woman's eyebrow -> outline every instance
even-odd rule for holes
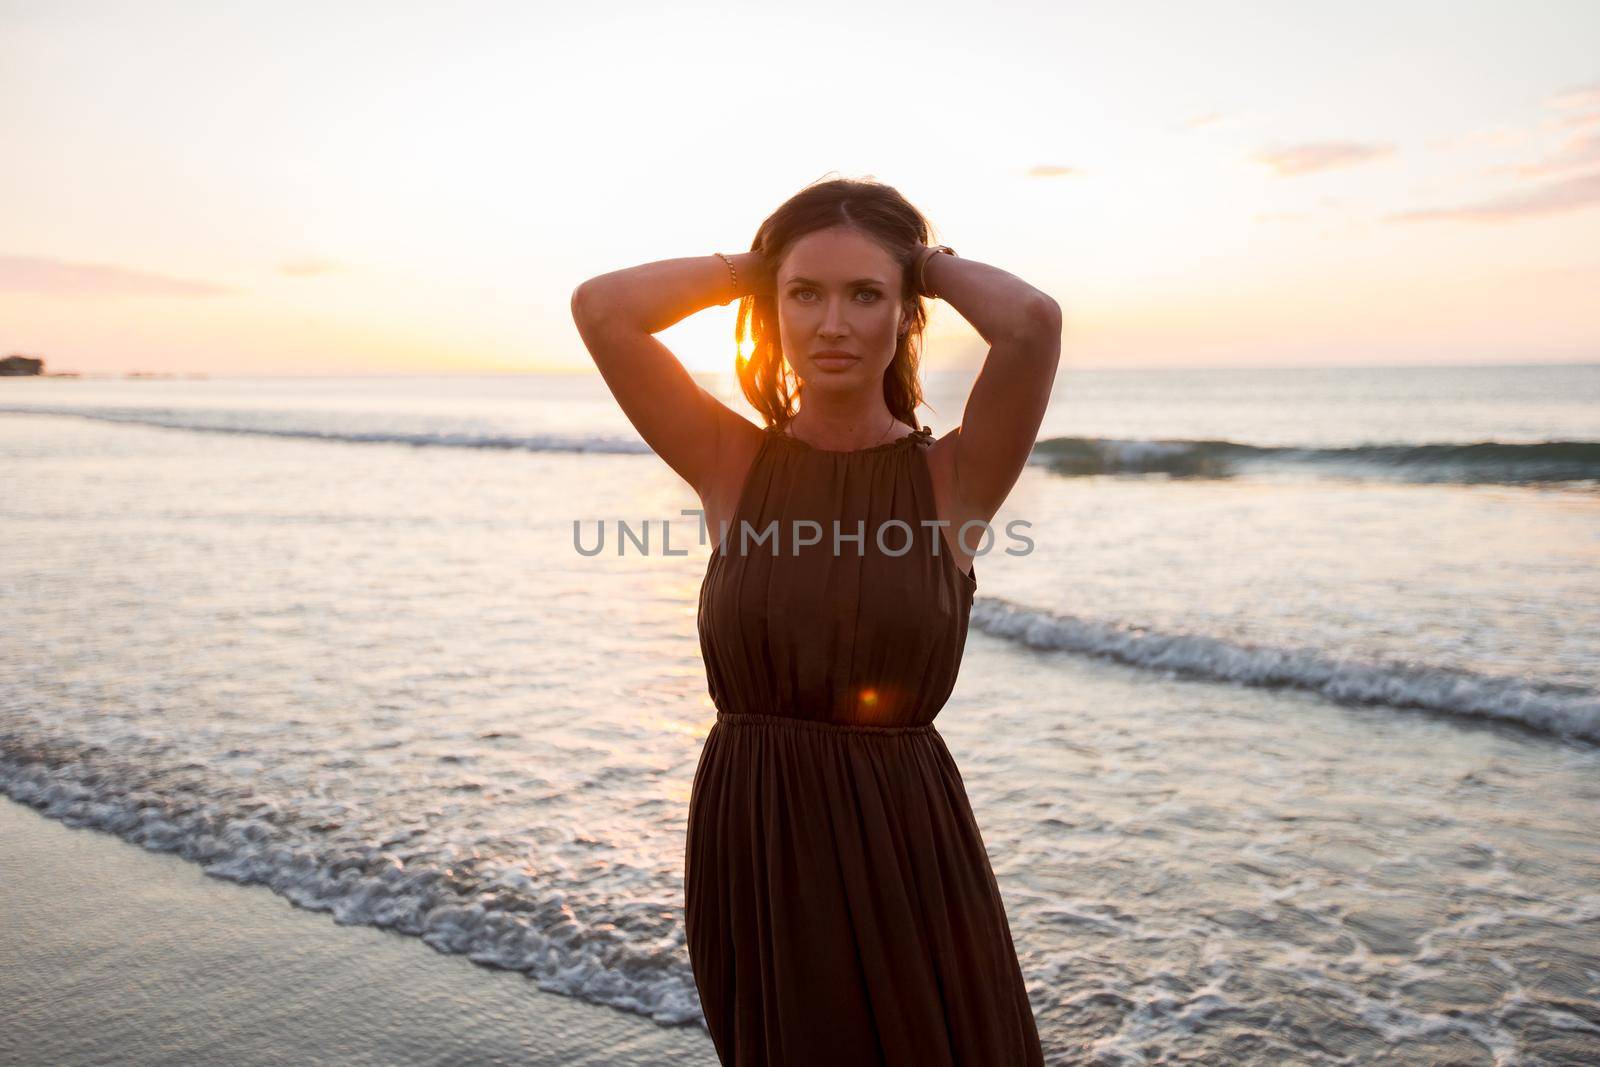
[[[854,285],[870,284],[887,285],[880,278],[859,278],[851,281],[845,284]],[[794,276],[788,281],[791,283],[801,283],[815,285],[820,285],[821,283],[811,279],[799,276]]]

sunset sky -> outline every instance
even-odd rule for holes
[[[831,173],[889,181],[932,218],[940,240],[1050,292],[1066,311],[1063,367],[1224,366],[1597,361],[1600,346],[1600,3],[1188,4],[803,3],[755,7],[687,4],[0,3],[0,350],[45,357],[49,371],[254,374],[524,371],[591,367],[569,318],[569,292],[585,277],[648,260],[746,250],[761,218],[805,184]],[[732,364],[732,305],[698,314],[661,336],[692,369]],[[927,347],[930,366],[971,366],[984,347],[951,306],[938,304]]]

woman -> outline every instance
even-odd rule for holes
[[[697,491],[717,539],[699,596],[699,635],[717,718],[705,740],[689,803],[685,871],[686,939],[705,1018],[722,1062],[740,1065],[1020,1065],[1044,1060],[996,880],[958,770],[932,722],[955,684],[976,583],[973,555],[1031,453],[1058,363],[1062,318],[1054,300],[1006,272],[928,245],[930,225],[892,186],[842,179],[809,185],[763,222],[748,253],[669,259],[597,276],[577,288],[571,306],[582,337],[619,404],[650,446]],[[924,299],[936,294],[954,305],[991,347],[958,428],[937,439],[915,420]],[[736,365],[744,393],[768,425],[760,430],[701,389],[653,334],[703,308],[741,298],[736,341],[750,333],[755,351]]]

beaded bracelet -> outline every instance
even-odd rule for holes
[[[720,252],[713,253],[722,258],[728,267],[734,288],[735,295],[738,295],[738,285],[737,274],[732,261],[730,257]]]

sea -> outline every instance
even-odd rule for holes
[[[995,870],[1049,1063],[1600,1063],[1600,364],[1443,367],[1087,370],[1063,365],[1034,453],[974,562],[978,582],[960,680],[936,723],[960,767]],[[689,785],[713,715],[694,618],[710,550],[692,489],[644,445],[596,374],[487,376],[0,378],[0,791],[55,818],[185,857],[217,877],[269,888],[340,923],[384,926],[488,965],[522,972],[542,988],[677,1027],[704,1025],[683,939],[682,870]],[[929,373],[921,422],[940,435],[959,425],[973,371]],[[756,423],[730,375],[704,374],[701,384]]]

